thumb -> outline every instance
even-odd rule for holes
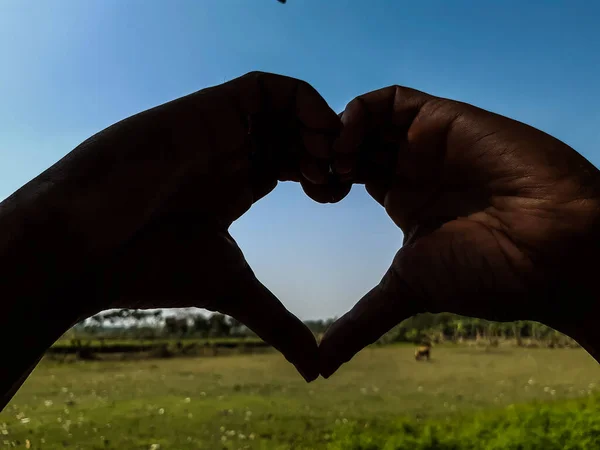
[[[382,336],[403,320],[422,311],[418,305],[417,297],[400,277],[393,264],[378,285],[365,294],[351,310],[340,318],[327,330],[320,343],[320,372],[326,379],[330,376],[343,364],[351,360],[360,350],[374,343]]]
[[[317,342],[313,334],[304,323],[289,311],[272,292],[256,278],[250,267],[246,265],[245,273],[238,273],[236,282],[205,308],[215,310],[235,318],[241,322],[266,342],[282,353],[285,358],[294,365],[307,382],[314,381],[319,375],[319,362]]]

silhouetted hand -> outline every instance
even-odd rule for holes
[[[299,181],[308,195],[320,202],[338,201],[348,193],[350,186],[333,183],[328,174],[332,143],[339,131],[340,120],[314,89],[304,82],[285,77],[261,73],[252,73],[220,86],[199,92],[162,107],[163,121],[168,123],[168,142],[163,142],[165,152],[181,154],[182,160],[181,172],[172,178],[173,189],[156,208],[140,229],[117,251],[98,285],[103,297],[109,299],[112,307],[148,308],[161,307],[201,307],[235,317],[284,354],[308,380],[318,377],[317,347],[313,335],[303,323],[289,312],[270,291],[257,280],[236,243],[228,232],[231,223],[245,213],[252,204],[270,192],[281,179]],[[194,161],[195,152],[205,153],[207,157]]]
[[[107,308],[201,307],[235,317],[284,354],[308,380],[318,377],[318,347],[311,331],[285,308],[272,293],[257,280],[227,228],[257,201],[274,189],[279,179],[299,181],[308,195],[319,202],[337,202],[349,192],[350,185],[336,184],[328,174],[332,143],[339,133],[340,119],[309,84],[292,78],[263,73],[250,73],[227,83],[200,91],[129,118],[98,133],[3,203],[2,228],[4,235],[13,237],[3,255],[4,276],[14,281],[14,293],[5,297],[17,303],[24,299],[35,303],[27,307],[61,318],[44,335],[46,347],[65,330],[61,327]],[[39,352],[44,345],[30,345]],[[11,290],[12,284],[5,284],[4,289]]]
[[[448,312],[500,321],[525,319],[543,322],[571,335],[595,307],[597,292],[591,291],[600,241],[600,180],[598,170],[578,153],[560,141],[532,127],[463,103],[435,97],[411,89],[395,86],[364,94],[349,103],[342,116],[344,129],[334,148],[338,155],[335,168],[344,178],[364,182],[370,195],[383,206],[391,218],[404,232],[404,243],[381,282],[328,330],[321,342],[322,374],[327,377],[362,348],[372,343],[402,320],[421,312]]]

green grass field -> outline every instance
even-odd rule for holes
[[[0,448],[163,449],[331,449],[470,448],[593,448],[595,438],[600,439],[600,405],[596,392],[600,392],[600,366],[581,349],[539,349],[499,348],[487,350],[468,347],[434,347],[431,362],[415,362],[411,345],[366,349],[330,379],[307,384],[279,354],[110,362],[79,362],[62,364],[46,360],[42,362],[0,416]],[[552,438],[545,447],[538,447],[531,430],[536,427],[551,433],[554,422],[559,425],[563,438]],[[557,439],[572,441],[572,447],[551,447]],[[516,446],[517,441],[534,442],[528,446]],[[487,440],[485,446],[472,443]]]

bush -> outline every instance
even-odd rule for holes
[[[337,429],[333,435],[329,448],[333,450],[373,450],[377,449],[392,450],[472,450],[484,448],[490,450],[559,450],[596,449],[600,448],[600,403],[597,398],[554,404],[538,404],[516,407],[509,407],[503,411],[458,418],[448,422],[436,421],[420,424],[414,419],[401,419],[392,424],[375,426],[366,429],[358,423],[350,423]]]
[[[153,349],[150,353],[150,356],[154,358],[169,358],[174,356],[174,353],[170,350],[168,345],[166,344],[162,344]]]

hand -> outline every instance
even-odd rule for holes
[[[350,191],[350,184],[336,184],[328,175],[331,145],[339,130],[339,120],[313,88],[299,80],[266,74],[250,74],[223,85],[195,94],[165,107],[165,119],[171,123],[177,140],[173,147],[204,148],[211,152],[211,164],[192,164],[178,180],[176,188],[131,240],[119,249],[100,284],[109,287],[106,297],[111,299],[111,307],[134,307],[197,306],[235,317],[284,354],[309,381],[318,376],[318,362],[316,342],[311,332],[294,316],[257,280],[237,245],[227,230],[231,223],[247,211],[252,204],[270,192],[281,179],[299,181],[307,194],[318,202],[340,201]],[[207,114],[199,113],[204,125],[199,132],[194,132],[199,120],[195,113],[198,106]]]
[[[42,265],[38,279],[40,285],[60,286],[60,303],[52,307],[78,310],[78,319],[108,308],[201,307],[235,317],[284,354],[308,380],[318,377],[318,349],[312,333],[294,316],[256,278],[228,230],[231,223],[245,213],[254,203],[274,189],[279,179],[299,181],[307,194],[319,202],[337,202],[349,192],[350,184],[335,183],[328,174],[331,145],[340,128],[339,118],[311,86],[299,80],[265,73],[251,73],[225,84],[206,89],[126,119],[91,138],[33,182],[34,188],[16,193],[10,201],[20,207],[30,203],[37,205],[41,230],[31,234],[29,247],[37,248],[36,259],[52,255],[53,261]],[[44,192],[42,201],[27,201],[31,191]],[[36,215],[30,210],[25,220],[34,224]],[[54,225],[45,210],[62,219]],[[32,297],[48,297],[48,289],[41,293],[39,288]],[[77,289],[64,289],[76,283]]]
[[[589,294],[600,241],[600,180],[598,170],[574,150],[551,136],[526,125],[466,104],[431,96],[411,89],[395,86],[368,93],[352,101],[342,114],[343,132],[334,146],[337,153],[336,170],[346,178],[365,183],[366,189],[404,232],[404,243],[381,282],[328,330],[321,343],[322,374],[327,377],[362,348],[372,343],[402,320],[420,312],[448,312],[500,321],[523,319],[540,321],[563,331],[574,331],[573,323],[582,323],[597,299]]]

